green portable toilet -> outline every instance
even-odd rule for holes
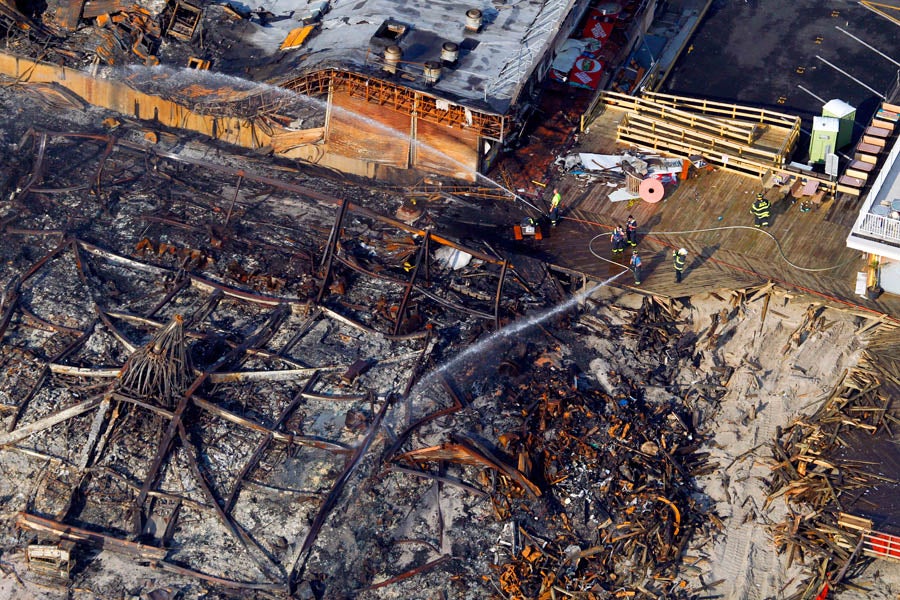
[[[822,113],[822,117],[833,117],[839,119],[840,122],[836,148],[841,148],[847,145],[851,142],[856,114],[856,109],[844,101],[839,99],[832,99],[823,106]]]
[[[817,117],[813,117],[813,126],[810,144],[809,157],[810,163],[817,163],[824,162],[827,154],[834,153],[836,150],[840,124],[839,119],[832,117]]]

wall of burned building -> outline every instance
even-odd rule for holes
[[[61,85],[88,103],[143,120],[156,121],[164,125],[192,130],[227,142],[246,147],[259,147],[268,144],[268,135],[257,129],[250,120],[201,114],[192,111],[186,107],[160,97],[144,93],[118,81],[96,77],[88,73],[55,65],[37,62],[29,59],[0,52],[0,73],[25,83],[51,83]]]
[[[121,114],[168,127],[190,130],[238,146],[254,149],[270,147],[277,153],[293,158],[314,161],[322,155],[317,143],[322,137],[321,127],[300,131],[280,128],[269,120],[263,123],[253,119],[205,114],[194,111],[179,103],[135,89],[120,81],[93,76],[89,73],[0,52],[0,74],[10,77],[22,84],[49,84],[62,86],[88,104],[111,110]]]
[[[330,94],[326,127],[303,130],[280,129],[271,119],[262,124],[258,120],[198,113],[181,104],[131,87],[123,82],[94,76],[88,73],[0,52],[0,73],[25,84],[59,84],[87,103],[139,119],[169,127],[191,130],[225,142],[252,149],[269,148],[281,156],[318,164],[351,174],[403,183],[420,179],[423,174],[435,174],[474,182],[481,165],[480,150],[484,145],[479,135],[475,132],[435,124],[340,91]]]
[[[377,104],[360,97],[354,97],[344,90],[331,91],[329,102],[329,115],[325,134],[327,153],[319,163],[356,175],[394,180],[405,176],[397,171],[411,169],[419,173],[436,174],[473,182],[480,167],[479,153],[480,143],[478,135],[472,132],[440,125]]]

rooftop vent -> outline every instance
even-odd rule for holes
[[[459,55],[459,45],[450,41],[442,43],[440,58],[444,65],[450,67],[456,65]]]
[[[398,63],[399,63],[402,57],[402,49],[397,45],[389,45],[384,51],[384,59],[383,70],[390,73],[396,73]]]
[[[466,13],[466,23],[465,28],[467,31],[478,32],[481,30],[483,22],[483,16],[481,10],[473,8],[468,10]]]
[[[370,45],[374,48],[386,48],[393,45],[397,45],[408,30],[410,26],[391,19],[386,19],[379,27],[370,40]]]
[[[427,61],[424,66],[424,75],[425,83],[429,85],[434,85],[440,80],[442,69],[441,63],[436,61]]]

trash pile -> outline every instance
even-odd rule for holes
[[[677,306],[649,297],[624,325],[610,325],[590,312],[581,316],[575,326],[620,339],[643,358],[648,370],[594,374],[561,357],[567,352],[558,345],[529,336],[510,345],[498,364],[494,384],[480,393],[496,400],[496,407],[472,405],[472,400],[453,393],[453,405],[433,413],[445,417],[455,413],[455,421],[436,427],[431,419],[410,426],[409,440],[441,441],[395,454],[391,462],[401,468],[450,477],[487,492],[493,518],[504,525],[491,550],[489,584],[508,598],[550,597],[550,593],[587,594],[589,598],[648,597],[694,598],[700,592],[678,576],[688,542],[699,532],[709,536],[722,524],[703,502],[694,478],[717,468],[700,449],[706,437],[698,431],[698,414],[676,396],[645,396],[644,385],[670,385],[680,360],[692,360],[694,336],[683,336],[676,325]],[[465,388],[467,379],[482,370],[464,363],[454,370],[460,374],[443,389]],[[494,409],[490,419],[480,421],[473,414]]]

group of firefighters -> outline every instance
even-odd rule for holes
[[[626,245],[633,247],[637,247],[637,222],[633,215],[628,215],[624,229],[620,226],[615,226],[610,236],[613,254],[623,253]],[[687,250],[683,248],[673,251],[673,264],[677,282],[681,282],[686,262]],[[634,285],[641,285],[642,260],[637,250],[633,249],[630,264],[634,277]]]
[[[610,239],[613,255],[624,253],[626,244],[633,248],[637,246],[637,220],[630,214],[626,221],[625,227],[617,226],[611,231]],[[771,204],[762,193],[758,193],[751,207],[755,222],[755,228],[770,226]],[[677,283],[681,283],[688,253],[684,247],[673,251],[672,258]],[[551,226],[555,227],[558,221],[561,202],[561,196],[558,189],[554,189],[550,207],[550,216]],[[634,285],[640,285],[642,261],[638,251],[634,249],[631,256],[630,265],[634,275]]]
[[[637,244],[637,222],[633,216],[629,215],[624,229],[620,226],[616,226],[611,233],[612,254],[623,253],[626,244],[634,248]],[[637,250],[633,250],[630,264],[634,274],[634,281],[635,285],[640,285],[641,281],[641,268],[642,262]]]

